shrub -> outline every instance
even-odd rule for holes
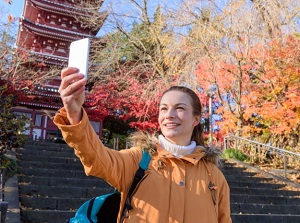
[[[244,154],[241,150],[237,150],[230,148],[223,151],[223,156],[226,160],[227,159],[231,158],[236,159],[240,161],[245,161],[249,160],[249,157]]]

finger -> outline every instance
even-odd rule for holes
[[[83,87],[81,88],[76,91],[72,91],[72,94],[65,95],[62,97],[63,101],[65,107],[68,107],[68,104],[75,102],[78,104],[78,102],[77,102],[85,91],[85,88]]]
[[[78,81],[76,81],[70,84],[65,88],[60,89],[61,95],[62,96],[67,96],[71,95],[76,94],[77,91],[80,91],[81,92],[85,90],[85,85],[86,81],[84,78]]]
[[[61,82],[61,84],[59,88],[59,91],[63,91],[63,90],[68,88],[71,85],[76,84],[71,88],[76,88],[80,86],[84,86],[86,83],[86,81],[83,74],[75,73],[71,74],[68,74],[70,75],[64,77]]]
[[[79,72],[78,71],[78,69],[73,67],[65,67],[67,68],[62,69],[61,74],[61,79],[62,79],[67,76],[71,74]]]
[[[78,69],[70,67],[69,67],[62,69],[61,74],[61,82],[60,86],[59,91],[61,91],[67,87],[70,83],[72,78],[72,74],[73,76],[77,71],[78,73]]]

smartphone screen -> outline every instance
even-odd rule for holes
[[[68,67],[75,67],[79,69],[79,73],[85,74],[84,75],[84,76],[87,80],[88,70],[88,65],[90,46],[90,41],[89,37],[84,39],[79,40],[72,42],[71,41],[69,55]]]

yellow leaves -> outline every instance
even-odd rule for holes
[[[284,89],[280,86],[276,87],[272,90],[272,92],[271,93],[276,95],[282,92],[283,90]]]

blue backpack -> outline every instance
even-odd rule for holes
[[[67,220],[66,223],[116,223],[120,207],[121,195],[116,189],[114,192],[96,197],[93,198],[87,201],[79,207],[74,217]],[[123,208],[121,218],[121,223],[126,218],[128,211],[132,209],[131,205],[131,201],[130,199],[133,192],[139,182],[144,176],[144,172],[148,167],[151,157],[149,153],[143,150],[142,153],[142,158],[139,164],[139,168],[136,172],[131,186],[126,199],[125,204]]]

